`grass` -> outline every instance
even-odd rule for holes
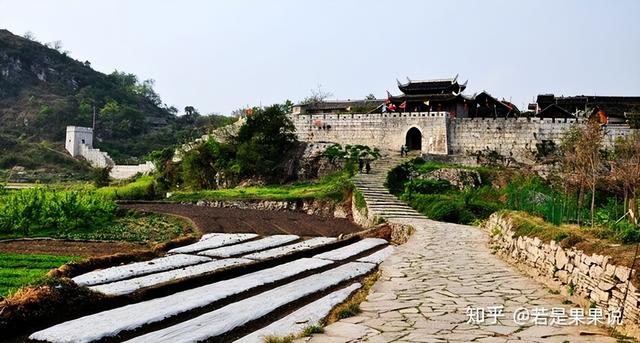
[[[294,341],[297,337],[294,335],[279,336],[273,335],[268,335],[263,338],[263,342],[266,343],[290,343]]]
[[[368,209],[366,201],[363,194],[359,190],[355,189],[354,192],[354,203],[356,208],[365,215],[369,214],[368,213]]]
[[[134,181],[127,184],[113,186],[103,187],[96,190],[96,193],[112,200],[150,200],[158,198],[155,191],[155,181],[153,176],[141,176]]]
[[[184,219],[172,216],[159,214],[143,214],[135,212],[127,212],[124,216],[117,218],[113,224],[104,226],[97,228],[88,228],[84,230],[63,231],[45,228],[36,231],[32,231],[28,236],[17,232],[0,234],[0,239],[4,239],[30,237],[45,237],[61,239],[88,240],[106,240],[155,243],[168,241],[183,234],[189,225]]]
[[[378,271],[365,278],[362,282],[362,288],[357,292],[346,302],[333,309],[325,321],[326,324],[330,324],[339,320],[357,315],[361,312],[360,305],[367,297],[372,286],[373,286],[380,276],[380,272]]]
[[[314,334],[319,334],[324,333],[324,329],[321,325],[315,324],[313,324],[306,327],[305,328],[302,333],[301,336],[306,337],[308,337]]]
[[[201,200],[260,200],[293,201],[311,199],[341,201],[353,188],[352,184],[347,173],[342,172],[323,178],[319,182],[311,183],[299,183],[288,185],[278,185],[258,187],[239,187],[227,189],[207,190],[188,192],[174,192],[168,200],[179,202],[195,202]]]
[[[543,218],[520,211],[502,211],[501,213],[511,219],[516,237],[522,236],[537,237],[546,242],[553,240],[559,242],[564,246],[572,246],[581,241],[591,237],[590,232],[586,229],[582,229],[575,225],[570,224],[556,225],[546,222]]]
[[[297,339],[297,338],[308,337],[312,336],[314,334],[320,334],[324,332],[324,330],[322,326],[318,324],[311,324],[304,328],[302,332],[296,335],[292,334],[287,335],[283,336],[269,335],[264,337],[263,342],[266,343],[290,343]]]
[[[48,271],[68,262],[80,260],[80,257],[70,256],[60,256],[41,254],[28,254],[0,253],[0,296],[6,297],[12,294],[23,286],[36,283],[44,279]]]

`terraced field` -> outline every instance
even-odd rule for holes
[[[41,342],[191,342],[201,341],[222,342],[262,342],[265,336],[295,334],[325,318],[332,309],[362,287],[360,281],[374,270],[394,250],[384,239],[370,238],[339,239],[328,237],[302,238],[295,235],[260,236],[250,233],[235,234],[223,233],[205,234],[199,242],[171,250],[165,257],[86,273],[73,279],[76,283],[113,298],[115,304],[127,304],[57,324],[31,334],[29,340]]]

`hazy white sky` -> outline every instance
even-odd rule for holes
[[[640,0],[505,1],[365,1],[334,0],[302,1],[232,0],[222,1],[102,0],[0,0],[0,26],[18,34],[31,30],[41,42],[61,40],[71,56],[81,61],[89,60],[95,69],[107,73],[117,69],[156,80],[156,89],[167,104],[182,108],[191,104],[204,113],[214,112],[227,113],[239,107],[302,99],[319,84],[340,99],[361,98],[370,93],[385,98],[385,89],[398,94],[395,80],[437,78],[459,75],[462,80],[469,79],[468,93],[485,90],[498,97],[512,99],[521,109],[539,93],[551,92],[557,94],[640,95]]]

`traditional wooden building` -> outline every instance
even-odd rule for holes
[[[446,114],[449,118],[486,117],[490,118],[507,117],[517,117],[520,113],[517,107],[508,101],[497,99],[485,91],[471,95],[462,94],[466,88],[467,82],[459,83],[458,76],[446,79],[418,80],[412,80],[408,78],[406,83],[397,82],[401,95],[392,95],[387,91],[388,99],[350,100],[326,100],[313,103],[299,104],[293,107],[293,114],[322,114],[357,113],[402,113],[409,112]]]
[[[460,84],[457,75],[453,78],[417,81],[407,78],[407,83],[401,83],[397,81],[401,95],[389,95],[387,106],[380,109],[395,112],[448,112],[450,117],[515,117],[520,113],[516,106],[509,102],[499,100],[485,91],[470,96],[463,94],[468,81]]]
[[[578,95],[580,96],[557,97],[552,94],[542,94],[537,96],[537,108],[538,106],[537,116],[549,117],[549,113],[553,113],[555,117],[564,117],[568,118],[583,117],[592,117],[610,124],[621,124],[627,122],[630,114],[640,112],[640,97],[628,96],[592,96]]]

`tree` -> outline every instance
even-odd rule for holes
[[[623,191],[626,208],[629,212],[631,221],[638,225],[638,213],[636,213],[638,209],[637,196],[640,185],[640,133],[636,131],[630,135],[618,139],[615,143],[611,161],[611,177],[613,181],[620,185]]]
[[[195,116],[199,115],[199,112],[192,106],[186,106],[184,109],[185,115],[188,116]]]
[[[365,98],[365,100],[376,100],[376,96],[372,93],[368,94]]]
[[[38,42],[36,36],[35,38],[35,34],[31,31],[28,31],[23,34],[23,38],[27,39],[34,42]]]
[[[241,174],[247,176],[259,176],[267,178],[273,178],[278,174],[276,168],[283,160],[286,152],[290,150],[296,141],[295,127],[289,117],[285,112],[285,105],[273,105],[265,108],[256,108],[239,130],[234,140],[237,147],[237,153],[236,158]]]
[[[596,187],[606,171],[605,166],[605,159],[602,151],[603,133],[602,129],[597,121],[589,121],[583,125],[574,126],[567,132],[561,144],[561,168],[568,183],[578,188],[577,200],[577,213],[582,205],[582,200],[585,188],[588,188],[591,192],[591,203],[590,207],[591,219],[591,225],[594,226],[595,198]],[[576,213],[578,222],[580,224],[579,214]]]
[[[305,98],[301,103],[303,104],[307,104],[320,103],[325,101],[325,100],[333,95],[332,93],[323,91],[322,87],[319,83],[316,89],[311,89],[311,95]]]

